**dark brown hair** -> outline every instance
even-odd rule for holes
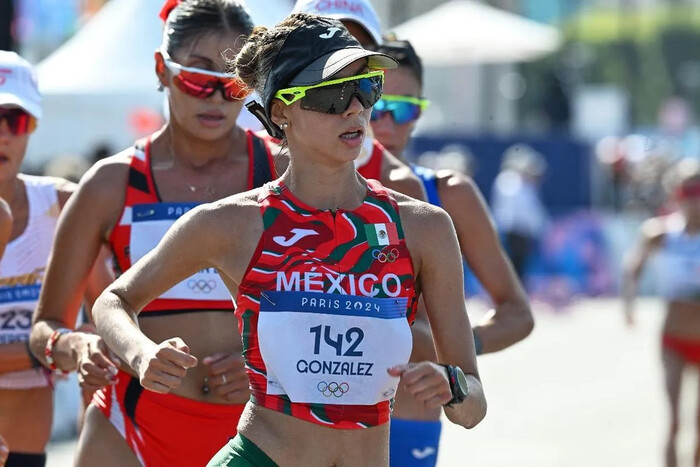
[[[294,13],[272,28],[261,26],[255,27],[235,59],[229,64],[238,77],[249,87],[262,95],[266,80],[272,68],[276,56],[290,33],[298,27],[306,24],[318,16],[305,13]]]
[[[238,33],[244,35],[249,35],[255,26],[244,4],[238,0],[184,0],[170,12],[164,26],[163,47],[169,55],[174,56],[175,52],[191,41],[203,36],[214,33]]]

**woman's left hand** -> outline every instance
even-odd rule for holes
[[[387,371],[391,376],[401,377],[401,382],[404,386],[407,392],[415,398],[423,403],[426,408],[439,408],[448,403],[453,398],[446,370],[443,366],[427,361],[417,363],[410,363],[389,368]]]
[[[208,384],[216,395],[227,400],[231,401],[239,399],[247,399],[249,396],[249,381],[245,371],[244,363],[242,355],[236,354],[216,353],[216,354],[208,356],[203,359],[203,363],[206,367],[208,371]]]

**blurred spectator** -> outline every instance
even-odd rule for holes
[[[93,164],[116,153],[114,151],[109,143],[100,143],[94,147],[90,153],[89,158],[89,163]]]
[[[570,100],[563,83],[561,79],[553,69],[545,74],[544,80],[549,84],[545,88],[542,105],[542,108],[547,118],[550,129],[556,132],[568,132],[571,119],[571,109]]]
[[[0,50],[11,51],[16,49],[16,45],[13,33],[13,25],[15,16],[14,5],[14,0],[0,0]]]
[[[450,144],[443,147],[439,153],[433,151],[425,153],[418,157],[417,161],[418,165],[437,171],[444,169],[454,170],[472,177],[478,168],[475,158],[468,148],[459,144]]]
[[[549,223],[549,218],[539,193],[539,183],[546,169],[546,164],[542,156],[527,145],[515,145],[508,149],[504,154],[499,175],[495,179],[492,191],[492,208],[493,216],[499,230],[504,235],[504,243],[517,273],[522,281],[526,265],[530,256]]]
[[[686,100],[679,97],[670,97],[661,104],[658,114],[658,132],[654,137],[653,146],[663,148],[676,160],[687,157],[700,158],[700,134],[697,128],[693,126],[693,117],[691,108],[689,104]]]
[[[89,163],[83,158],[77,155],[65,155],[52,158],[45,166],[43,175],[48,176],[63,178],[75,183],[78,183],[83,174],[89,169]]]
[[[603,202],[617,212],[622,211],[637,211],[645,215],[652,215],[657,214],[665,202],[666,198],[661,182],[663,176],[678,157],[670,145],[664,144],[655,145],[652,139],[639,134],[631,134],[623,138],[607,137],[598,142],[595,149],[596,157],[606,181],[603,190],[608,196],[603,195]]]

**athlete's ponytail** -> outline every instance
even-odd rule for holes
[[[276,56],[290,32],[303,25],[316,16],[303,13],[296,13],[289,16],[273,28],[268,28],[261,26],[255,28],[250,35],[237,56],[229,65],[233,72],[249,87],[262,95],[266,82],[271,70]]]
[[[254,26],[253,22],[244,4],[239,0],[182,0],[167,12],[167,18],[164,27],[163,42],[162,46],[171,56],[175,56],[176,51],[197,38],[214,33],[237,33],[243,36],[250,34]]]

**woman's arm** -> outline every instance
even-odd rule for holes
[[[49,366],[43,353],[50,338],[58,329],[73,329],[93,269],[98,252],[107,238],[107,234],[119,217],[125,190],[128,164],[114,159],[97,164],[86,174],[75,192],[66,203],[59,218],[52,250],[44,277],[38,305],[34,316],[30,339],[32,352],[43,364]],[[53,345],[53,360],[57,368],[70,372],[79,367],[81,361],[90,359],[84,353],[89,345],[92,349],[90,353],[94,359],[96,379],[90,382],[99,387],[110,382],[109,374],[116,372],[116,366],[106,355],[106,350],[98,335],[79,332],[72,332],[60,335]]]
[[[238,237],[227,226],[232,217],[231,212],[213,205],[205,205],[194,209],[175,222],[155,249],[150,252],[130,268],[100,295],[93,308],[93,317],[98,331],[109,347],[138,374],[143,387],[157,392],[166,393],[178,387],[188,368],[197,365],[197,359],[189,353],[189,347],[179,338],[175,337],[156,344],[139,330],[137,323],[137,315],[144,306],[179,282],[200,270],[212,267],[222,271],[220,265],[231,252],[228,248],[233,248],[231,239]]]
[[[401,217],[410,251],[418,265],[418,277],[425,302],[439,362],[460,367],[467,376],[469,396],[461,403],[446,408],[445,412],[450,420],[467,428],[473,427],[482,420],[486,412],[486,402],[479,377],[472,332],[463,297],[463,277],[460,251],[455,231],[451,220],[445,211],[422,203],[414,202],[413,212]],[[442,366],[430,361],[407,365],[399,370],[406,389],[429,408],[436,408],[449,402],[452,397],[446,371]]]
[[[32,363],[27,352],[27,346],[23,343],[3,344],[0,361],[0,374],[8,372],[12,372],[30,368]],[[6,201],[0,197],[0,259],[10,238],[12,229],[12,216],[10,208]]]
[[[468,265],[489,295],[494,305],[494,309],[490,311],[474,329],[475,338],[479,341],[477,347],[478,353],[486,353],[498,351],[513,345],[529,335],[534,327],[534,321],[526,294],[501,244],[491,216],[482,195],[470,178],[452,171],[439,171],[439,192],[443,206],[454,222],[458,237],[461,251]]]
[[[623,309],[626,321],[628,325],[634,325],[634,308],[638,282],[644,267],[650,255],[654,251],[661,245],[665,229],[663,220],[659,218],[654,218],[648,220],[643,223],[640,229],[640,239],[636,245],[628,252],[623,262],[623,282],[622,286],[623,302]]]

